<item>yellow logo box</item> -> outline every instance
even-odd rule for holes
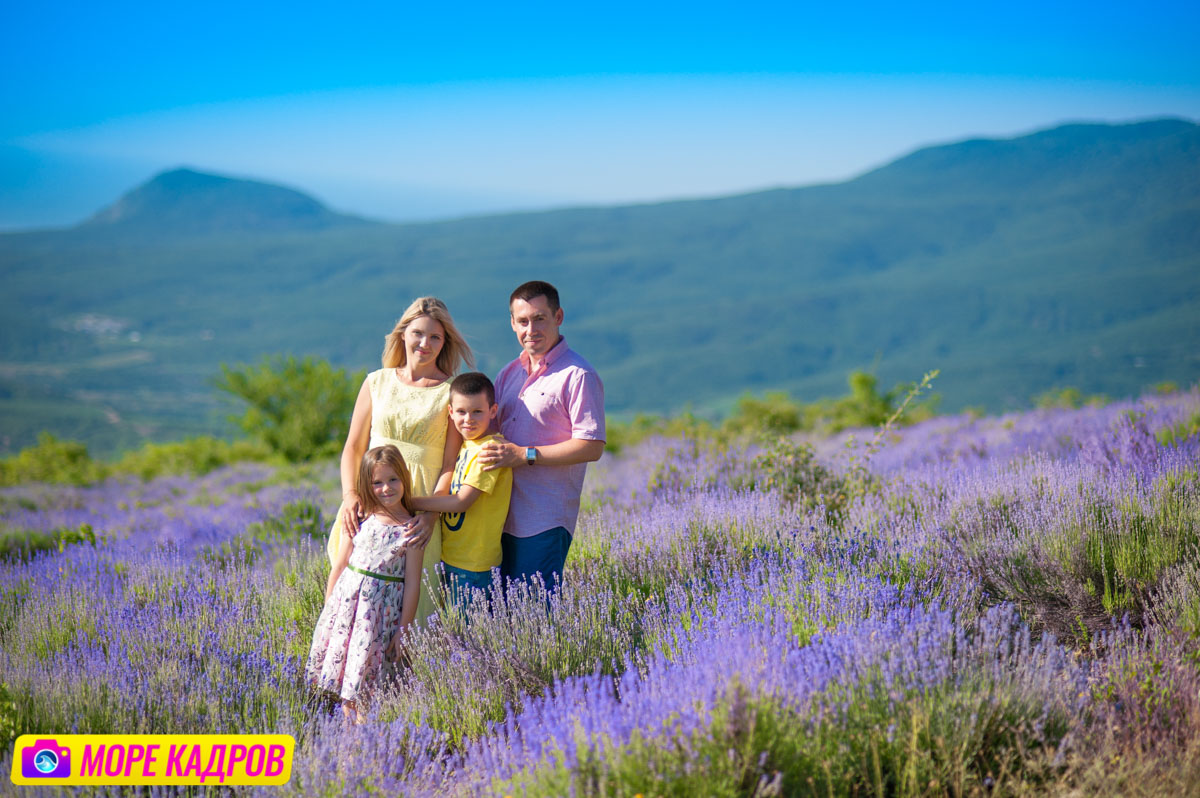
[[[11,777],[14,784],[52,786],[95,785],[249,785],[268,786],[286,784],[290,778],[295,745],[293,736],[278,734],[242,735],[71,735],[38,734],[20,736],[15,742]]]

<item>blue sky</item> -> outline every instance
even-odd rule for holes
[[[975,136],[1009,136],[1075,119],[1119,121],[1161,116],[1200,117],[1200,4],[1154,1],[1138,4],[1016,2],[1003,3],[862,3],[841,8],[806,3],[461,3],[443,10],[430,5],[345,3],[337,9],[294,3],[60,3],[7,5],[0,13],[0,229],[74,223],[162,169],[181,165],[280,182],[309,191],[337,208],[380,218],[414,219],[565,205],[649,201],[845,179],[924,145]]]

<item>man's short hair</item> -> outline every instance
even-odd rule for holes
[[[468,372],[459,375],[451,382],[450,393],[462,396],[476,396],[482,393],[486,395],[489,406],[495,404],[495,390],[492,381],[484,374],[480,372]]]
[[[558,290],[548,282],[535,280],[524,283],[514,290],[510,296],[510,309],[513,302],[519,299],[528,302],[539,296],[544,296],[551,312],[556,313],[560,307]]]

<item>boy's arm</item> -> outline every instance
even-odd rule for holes
[[[342,538],[338,559],[334,564],[328,578],[325,593],[325,601],[328,601],[341,574],[345,569],[354,547],[353,539],[343,527],[341,532]]]
[[[484,492],[470,485],[461,485],[455,495],[443,496],[413,497],[412,502],[413,506],[419,510],[440,513],[454,513],[467,511]]]

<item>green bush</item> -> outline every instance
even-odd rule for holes
[[[106,477],[106,466],[91,459],[85,444],[72,441],[61,441],[49,433],[44,432],[39,435],[38,443],[0,461],[0,485],[12,485],[28,482],[40,482],[82,485],[97,481]]]
[[[1084,396],[1077,388],[1071,387],[1048,390],[1034,397],[1034,403],[1037,408],[1044,409],[1077,409],[1085,405],[1090,406],[1102,406],[1108,403],[1108,398],[1102,395]]]
[[[91,459],[85,444],[72,441],[61,441],[48,433],[42,433],[38,444],[0,461],[0,486],[34,482],[82,485],[92,484],[113,476],[132,475],[147,481],[164,475],[179,474],[202,475],[229,464],[247,461],[269,461],[277,457],[262,443],[242,441],[230,442],[210,437],[198,437],[176,442],[161,444],[148,443],[139,449],[125,453],[116,463]]]
[[[612,453],[618,453],[627,447],[653,436],[715,439],[721,436],[720,430],[710,421],[696,416],[690,412],[685,412],[677,416],[667,417],[640,413],[630,422],[610,421],[606,424],[607,437],[605,450]]]
[[[265,356],[258,365],[244,365],[237,368],[222,365],[222,373],[215,381],[216,387],[237,397],[248,405],[244,415],[230,418],[250,437],[292,463],[336,454],[345,440],[354,403],[365,372],[350,374],[344,369],[335,369],[326,361],[309,357],[299,360],[293,356]]]
[[[771,440],[802,431],[830,433],[853,427],[873,427],[885,424],[895,412],[898,399],[914,392],[914,384],[902,384],[883,394],[879,393],[876,376],[854,371],[848,378],[850,393],[843,397],[802,404],[783,392],[769,392],[760,398],[747,393],[739,399],[733,412],[718,425],[687,412],[673,418],[640,414],[630,422],[609,422],[606,450],[616,453],[651,436],[683,437],[727,443],[734,439]],[[938,399],[932,395],[920,404],[916,404],[894,420],[892,425],[916,423],[934,416]]]
[[[206,546],[200,554],[205,561],[225,567],[256,562],[268,547],[291,544],[304,539],[323,540],[327,534],[330,522],[325,519],[319,506],[309,500],[301,500],[285,504],[277,514],[259,522],[248,525],[244,532],[217,546]]]
[[[272,459],[272,452],[260,443],[245,441],[230,442],[210,437],[198,437],[182,441],[162,444],[147,444],[137,450],[127,453],[109,468],[112,475],[131,474],[147,481],[162,475],[173,474],[187,474],[202,475],[229,464],[248,461],[268,461]]]
[[[823,505],[827,520],[833,523],[840,519],[851,499],[851,491],[843,478],[819,462],[811,445],[804,443],[797,443],[787,438],[777,438],[754,460],[752,467],[754,478],[753,488],[778,491],[789,504],[797,505],[807,512]]]
[[[84,542],[95,546],[98,540],[95,531],[91,525],[85,522],[76,527],[61,527],[47,532],[12,528],[0,530],[0,560],[11,558],[26,559],[38,552],[56,550],[63,551],[67,545]]]
[[[1156,437],[1160,445],[1167,446],[1177,445],[1200,433],[1200,411],[1192,414],[1189,418],[1170,427],[1165,427],[1157,432]]]
[[[735,435],[747,435],[753,437],[775,437],[788,435],[801,430],[811,428],[811,423],[806,417],[806,408],[793,400],[785,392],[769,392],[761,400],[748,394],[740,397],[735,410],[722,424],[722,430]]]

